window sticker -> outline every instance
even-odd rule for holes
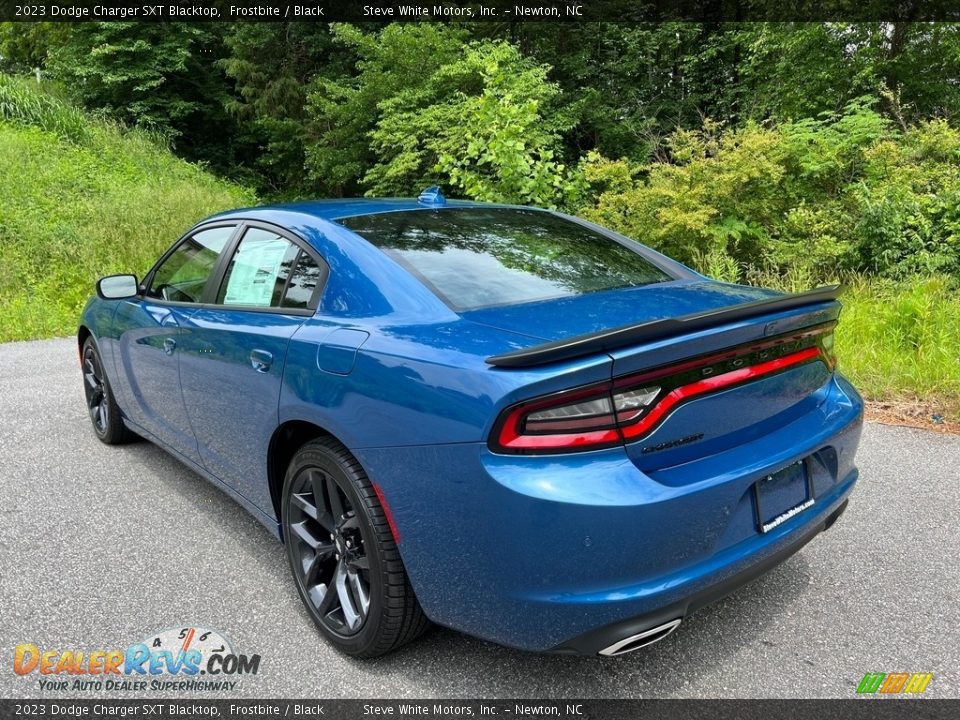
[[[284,257],[290,245],[286,240],[274,236],[270,238],[258,238],[246,237],[241,243],[233,260],[224,300],[226,305],[240,305],[262,307],[270,307],[277,279],[280,273]]]

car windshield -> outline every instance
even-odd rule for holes
[[[483,307],[558,298],[618,288],[636,287],[673,279],[669,274],[630,248],[583,225],[543,211],[505,208],[459,208],[455,209],[405,211],[350,217],[337,221],[390,255],[427,284],[437,295],[458,312]]]

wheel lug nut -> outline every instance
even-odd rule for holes
[[[346,543],[346,547],[348,548],[352,548],[352,542],[349,540],[347,540]]]
[[[330,535],[330,539],[332,542],[335,538],[334,534],[332,532]]]

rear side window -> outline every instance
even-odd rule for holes
[[[179,302],[201,303],[203,291],[226,244],[235,230],[235,226],[223,226],[200,231],[183,240],[159,266],[156,270],[147,293],[149,297]]]
[[[465,208],[461,209],[404,211],[352,217],[337,221],[391,256],[420,278],[442,299],[459,312],[493,305],[510,304],[557,298],[619,288],[636,287],[673,279],[669,274],[626,246],[577,223],[541,211],[503,208]]]
[[[289,280],[285,294],[281,302],[281,307],[303,309],[309,307],[318,286],[323,280],[324,271],[308,253],[301,252]]]
[[[255,308],[308,308],[315,291],[322,278],[322,270],[310,255],[293,242],[271,231],[260,228],[250,228],[244,234],[229,264],[217,297],[217,304]]]

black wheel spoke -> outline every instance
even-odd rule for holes
[[[313,557],[308,559],[304,572],[304,579],[307,586],[314,584],[320,571],[325,561],[329,560],[334,555],[334,547],[332,543],[320,544],[315,550]]]
[[[369,571],[370,567],[369,560],[365,555],[349,558],[347,561],[348,566],[355,571]]]
[[[353,584],[351,580],[350,575],[342,564],[338,565],[337,580],[335,585],[345,623],[349,629],[355,629],[359,624],[362,619],[361,610],[355,605],[355,601],[352,595]]]
[[[338,487],[332,477],[326,476],[326,485],[328,500],[328,508],[332,516],[335,523],[339,521],[345,514]]]
[[[331,603],[336,594],[335,590],[331,590],[330,586],[322,583],[308,589],[308,594],[312,603],[320,615],[324,616],[328,611]]]
[[[311,490],[317,513],[314,518],[329,534],[335,531],[335,522],[326,497],[326,476],[319,471],[311,470],[308,474]]]
[[[311,501],[313,498],[303,493],[294,493],[291,498],[293,504],[309,517],[316,520],[318,516],[318,510]]]
[[[357,609],[361,619],[365,618],[368,612],[370,604],[370,597],[369,586],[359,573],[348,570],[347,574],[349,585],[352,589],[352,593],[357,602]]]
[[[338,593],[336,586],[339,577],[340,565],[338,564],[334,573],[329,583],[325,585],[323,594],[316,606],[319,613],[322,617],[326,616],[334,607],[334,602],[338,597]]]
[[[358,517],[354,514],[343,521],[342,521],[339,527],[341,532],[349,530],[357,530],[360,526]]]
[[[291,529],[296,536],[305,543],[313,550],[316,551],[321,545],[320,539],[313,534],[307,526],[306,521],[291,525]]]

